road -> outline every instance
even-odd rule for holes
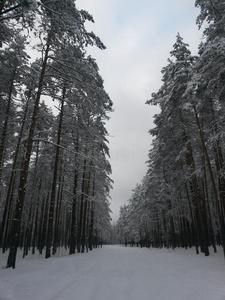
[[[105,246],[101,249],[96,249],[91,252],[83,254],[76,254],[72,256],[67,256],[51,258],[47,260],[40,258],[28,258],[18,261],[16,269],[0,269],[0,300],[113,300],[216,300],[225,300],[225,287],[224,283],[225,273],[225,267],[222,255],[218,254],[207,258],[202,255],[196,255],[193,249],[185,251],[184,249],[174,251],[165,249],[144,249],[119,246]]]

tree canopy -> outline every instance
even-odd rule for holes
[[[219,1],[197,0],[195,5],[200,8],[200,13],[197,19],[197,24],[204,27],[204,41],[199,46],[199,52],[197,56],[192,56],[188,46],[183,40],[180,34],[177,35],[167,66],[162,69],[162,86],[146,103],[152,105],[158,105],[162,111],[154,117],[155,128],[151,129],[150,133],[154,138],[149,154],[148,169],[146,176],[135,189],[126,206],[122,207],[118,223],[120,242],[136,243],[150,247],[195,247],[197,253],[202,252],[208,257],[210,245],[216,253],[218,245],[222,245],[225,254],[225,228],[224,217],[225,213],[224,196],[224,154],[225,148],[223,136],[224,132],[224,95],[224,42],[225,34],[224,30],[225,10],[224,2]]]
[[[86,46],[97,46],[101,51],[105,49],[104,43],[92,32],[87,32],[85,25],[86,21],[94,22],[93,17],[86,11],[78,9],[73,0],[59,1],[46,1],[24,0],[22,1],[1,1],[0,12],[0,39],[2,48],[0,54],[1,73],[0,78],[1,115],[0,142],[0,175],[1,180],[0,193],[0,245],[4,253],[9,248],[7,267],[15,268],[16,257],[18,247],[23,248],[24,257],[32,247],[32,253],[38,250],[41,254],[45,248],[45,258],[54,255],[59,247],[68,248],[70,254],[87,251],[110,239],[111,231],[109,200],[109,192],[112,186],[111,167],[108,161],[109,151],[105,123],[109,118],[113,103],[104,88],[104,82],[101,76],[95,59],[87,55]],[[35,49],[36,60],[28,55],[30,47]],[[52,102],[57,107],[58,113],[53,113],[48,104]]]

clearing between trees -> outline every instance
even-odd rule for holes
[[[176,299],[183,300],[225,300],[225,287],[224,283],[225,273],[225,266],[221,248],[219,254],[213,254],[208,257],[201,255],[196,255],[194,248],[188,250],[180,249],[173,250],[165,249],[151,249],[131,247],[126,247],[118,245],[105,246],[101,249],[95,249],[88,253],[57,257],[50,258],[46,260],[39,257],[29,256],[22,260],[18,258],[17,268],[13,270],[0,268],[0,300],[31,300],[69,300],[73,299],[86,300],[170,300]],[[1,254],[0,259],[1,267],[3,267],[6,258]]]

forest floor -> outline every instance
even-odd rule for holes
[[[2,268],[6,262],[6,255],[0,254],[0,300],[98,300],[176,300],[225,300],[225,264],[221,250],[216,254],[212,253],[209,257],[195,254],[194,248],[186,250],[182,249],[173,250],[163,249],[149,249],[114,245],[96,249],[88,253],[69,256],[63,256],[61,252],[58,257],[46,259],[36,256],[29,256],[24,259],[18,258],[15,270]]]

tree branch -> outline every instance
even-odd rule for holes
[[[5,10],[1,12],[0,11],[0,15],[2,15],[9,12],[14,10],[22,6],[20,5],[22,4],[18,4]]]

